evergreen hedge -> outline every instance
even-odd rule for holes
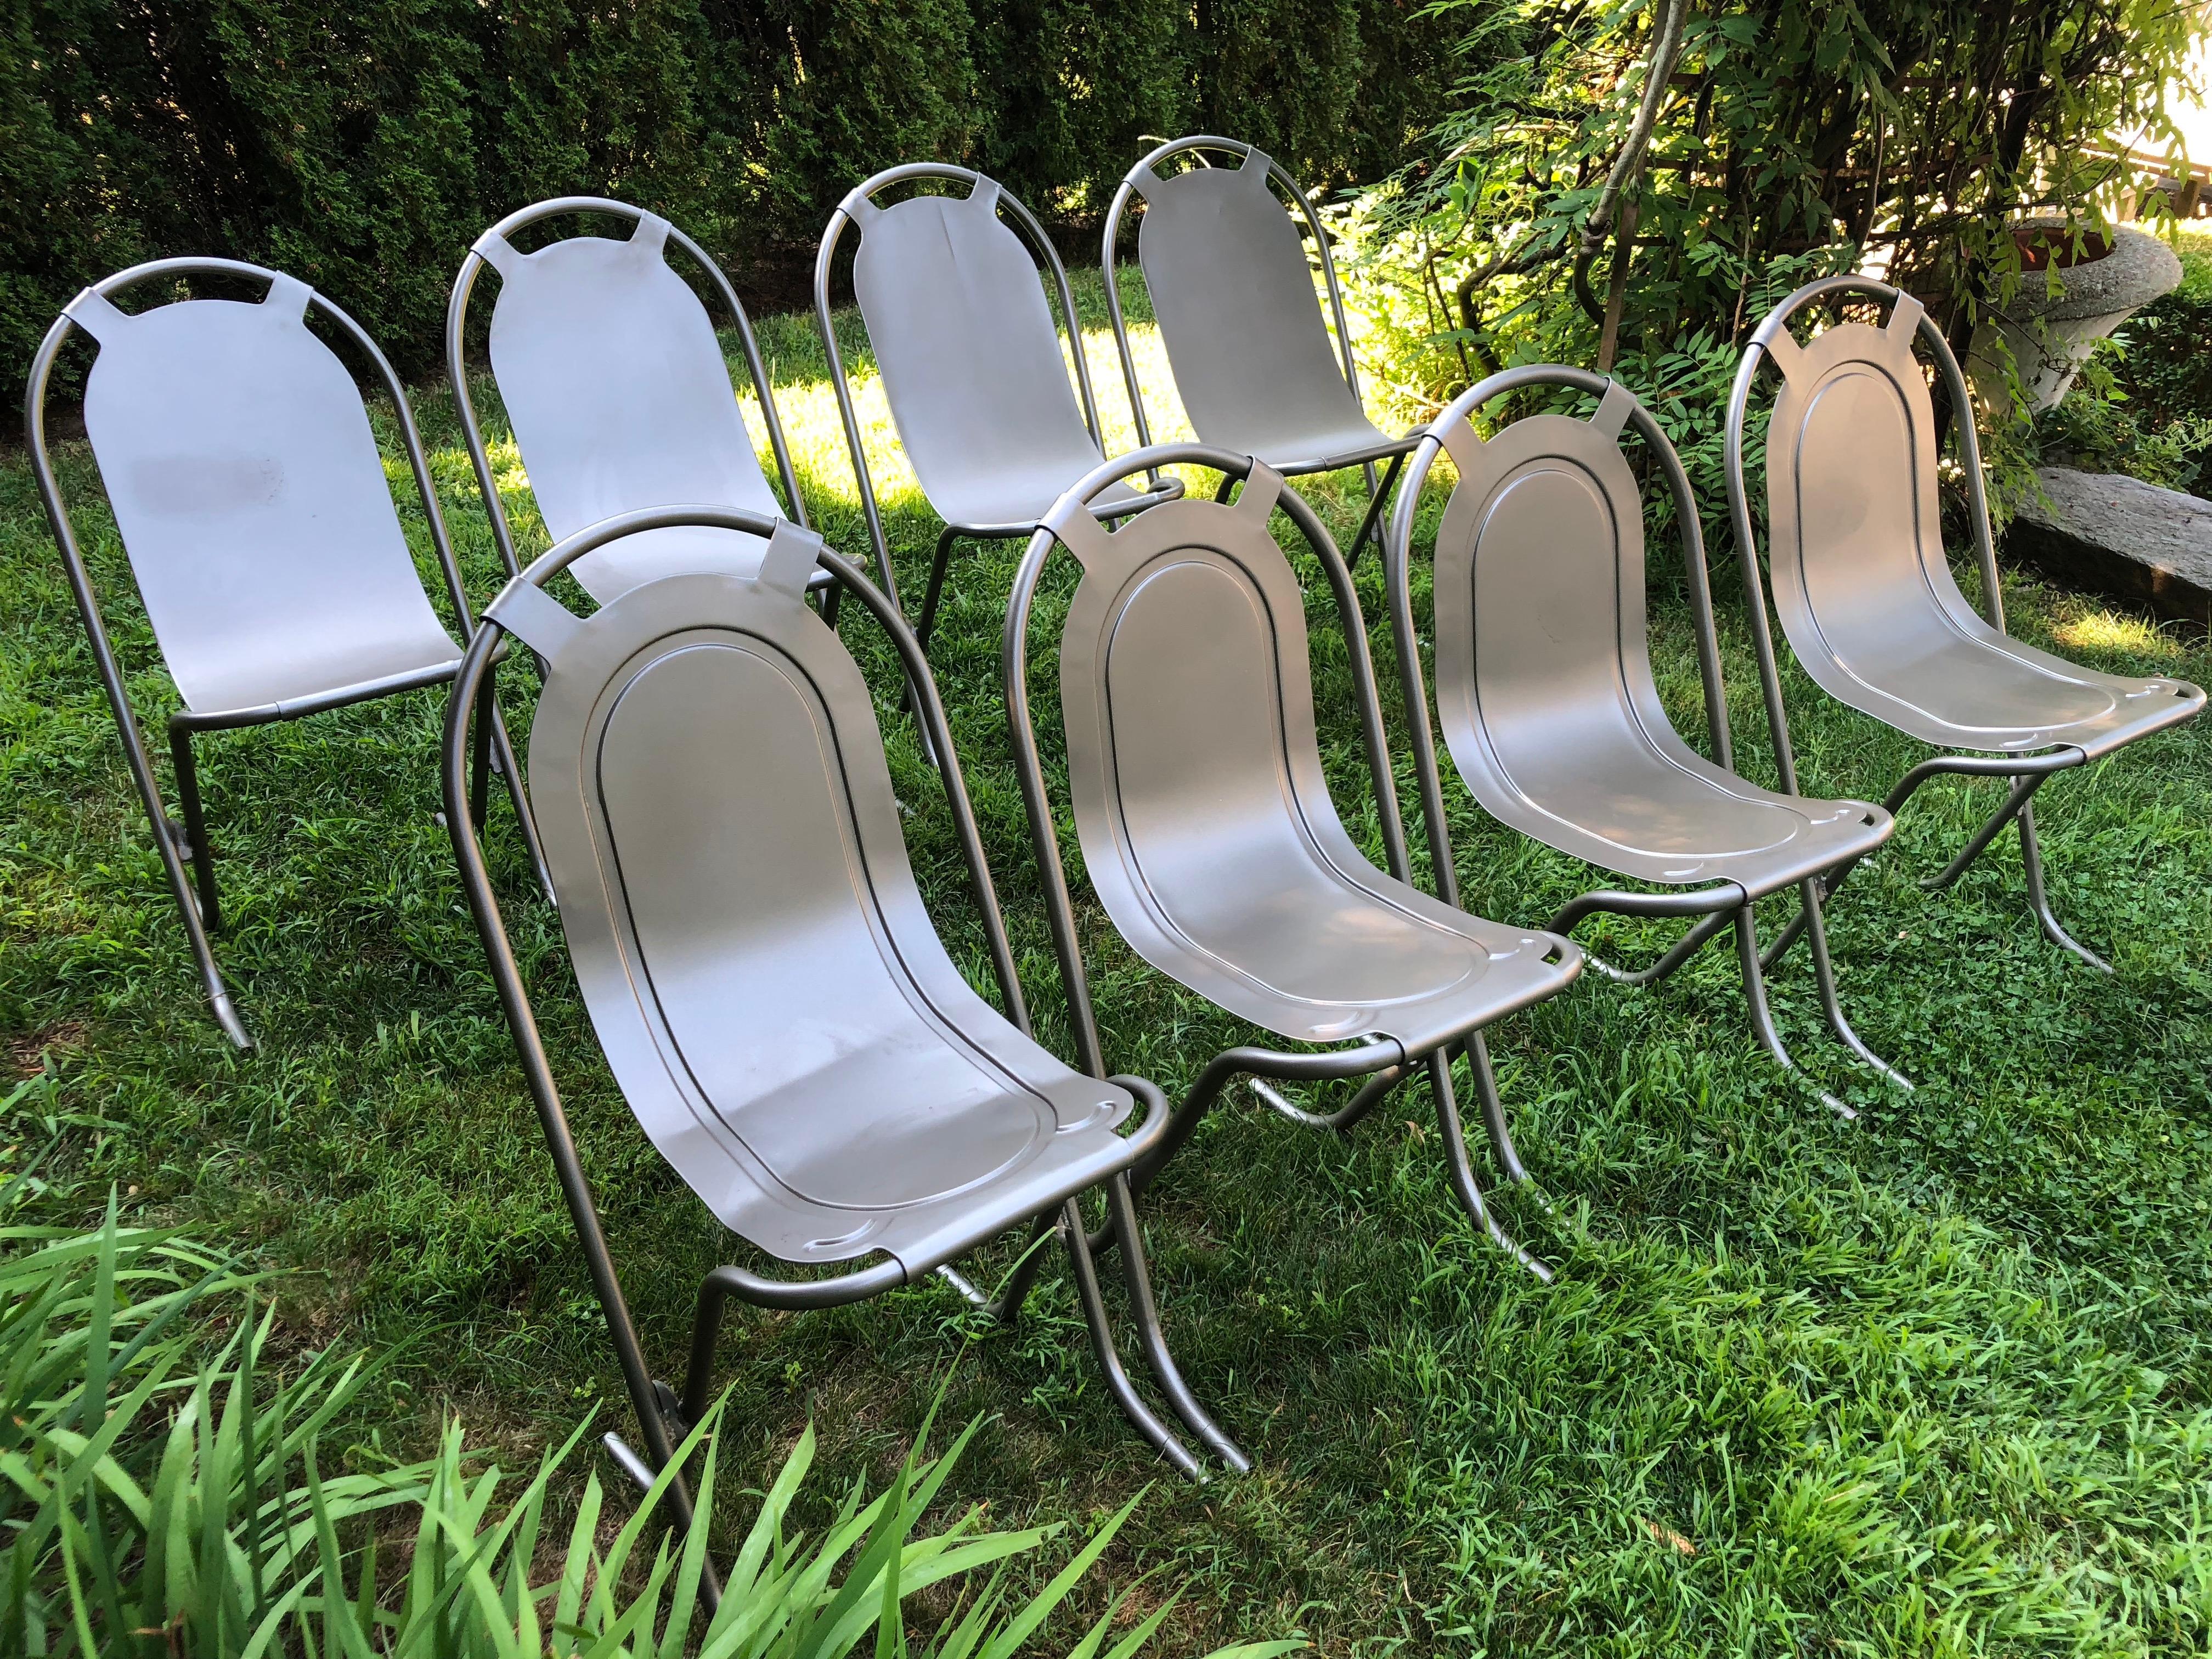
[[[0,220],[12,227],[0,256],[0,377],[15,407],[32,352],[61,304],[83,283],[140,259],[187,252],[231,256],[292,270],[358,316],[405,373],[435,363],[447,283],[470,240],[501,214],[549,194],[611,193],[679,221],[757,292],[785,292],[838,197],[873,168],[911,158],[963,161],[997,174],[1048,218],[1093,218],[1146,138],[1204,129],[1249,137],[1323,188],[1391,172],[1436,118],[1451,79],[1447,46],[1416,0],[610,0],[589,8],[562,0],[20,0],[0,17]]]

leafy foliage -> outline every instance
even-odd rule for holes
[[[1011,1659],[1030,1644],[1112,1544],[1143,1494],[1125,1503],[1039,1593],[1014,1594],[1004,1569],[1060,1529],[982,1530],[974,1507],[939,1534],[916,1535],[977,1427],[973,1423],[937,1458],[907,1457],[890,1486],[870,1500],[855,1483],[814,1536],[791,1525],[816,1444],[804,1433],[761,1501],[711,1607],[703,1595],[714,1515],[719,1404],[681,1449],[702,1492],[696,1523],[679,1539],[653,1523],[672,1468],[604,1542],[606,1496],[592,1474],[558,1537],[560,1480],[585,1433],[581,1427],[520,1483],[471,1450],[455,1420],[427,1460],[331,1474],[326,1431],[356,1401],[365,1363],[324,1351],[275,1378],[274,1312],[254,1318],[252,1278],[172,1232],[121,1226],[113,1206],[97,1231],[0,1227],[0,1648],[56,1657],[167,1653],[230,1659],[291,1651],[331,1656],[428,1653],[443,1659],[539,1659],[586,1652],[599,1659],[838,1659],[872,1634],[878,1659]],[[981,1571],[992,1576],[955,1601],[931,1638],[909,1646],[908,1599]],[[1133,1659],[1174,1610],[1170,1595],[1115,1641],[1109,1659]],[[1067,1659],[1099,1659],[1132,1584],[1079,1638]],[[213,1356],[191,1364],[199,1323],[220,1316],[233,1322]],[[1280,1641],[1224,1649],[1214,1659],[1271,1659],[1304,1644]]]
[[[463,252],[484,226],[528,201],[574,192],[627,197],[683,223],[744,280],[782,293],[843,191],[880,167],[921,158],[980,164],[1042,210],[1095,215],[1148,135],[1219,130],[1257,141],[1324,186],[1382,177],[1438,115],[1449,74],[1442,31],[1398,0],[651,0],[616,7],[399,0],[303,9],[269,0],[29,0],[0,17],[0,216],[13,227],[0,268],[0,402],[15,404],[34,346],[75,288],[139,258],[198,252],[273,264],[313,283],[362,319],[405,373],[436,362],[447,285]]]
[[[2009,220],[2031,205],[2075,212],[2123,167],[2100,152],[2108,133],[2145,128],[2170,135],[2163,89],[2181,70],[2197,26],[2190,9],[2089,0],[2030,7],[2000,0],[1875,0],[1841,6],[1771,0],[1692,6],[1686,1],[1433,0],[1430,11],[1458,27],[1465,70],[1434,161],[1407,179],[1396,210],[1448,253],[1468,347],[1485,361],[1512,355],[1491,336],[1522,308],[1572,311],[1595,348],[1564,360],[1610,365],[1617,348],[1661,349],[1703,330],[1733,343],[1758,316],[1748,291],[1778,256],[1837,270],[1879,253],[1898,281],[1930,301],[1960,345],[1975,313],[2020,280]],[[1500,277],[1534,284],[1492,291]]]

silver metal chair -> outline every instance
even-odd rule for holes
[[[501,280],[489,328],[489,362],[549,534],[557,542],[603,519],[649,507],[708,503],[807,522],[770,384],[748,317],[721,269],[695,240],[665,220],[623,201],[570,196],[541,202],[508,216],[480,236],[459,270],[449,300],[445,351],[465,439],[500,552],[511,574],[521,568],[470,391],[464,347],[469,304],[480,272],[489,264]],[[573,574],[601,603],[659,575],[721,568],[744,574],[758,562],[760,538],[696,525],[630,538],[578,562]],[[782,501],[772,493],[740,412],[713,320],[691,286],[666,259],[671,242],[708,282],[733,324],[763,413]],[[574,234],[522,253],[510,239],[544,221],[582,216],[612,217],[635,226],[626,240]]]
[[[1055,547],[1066,546],[1083,568],[1060,641],[1060,680],[1073,818],[1091,884],[1119,932],[1145,961],[1232,1014],[1322,1052],[1237,1047],[1214,1056],[1133,1179],[1141,1192],[1236,1076],[1247,1075],[1272,1109],[1309,1126],[1348,1129],[1415,1066],[1428,1066],[1451,1181],[1475,1224],[1542,1278],[1550,1273],[1515,1243],[1488,1209],[1468,1163],[1451,1081],[1450,1054],[1465,1046],[1490,1133],[1510,1177],[1526,1179],[1507,1131],[1480,1032],[1489,1024],[1558,993],[1579,974],[1581,953],[1564,938],[1498,926],[1446,905],[1412,886],[1364,630],[1347,567],[1310,507],[1267,465],[1206,447],[1177,444],[1135,452],[1097,469],[1063,497],[1033,538],[1015,580],[1003,647],[1008,715],[1060,970],[1074,994],[1080,1064],[1095,1073],[1103,1063],[1030,708],[1027,629],[1037,586]],[[1389,872],[1375,868],[1343,830],[1321,769],[1301,586],[1267,525],[1277,506],[1287,513],[1326,571],[1342,622]],[[1244,482],[1236,504],[1194,499],[1155,505],[1109,532],[1087,509],[1117,476],[1189,463]],[[1369,1079],[1334,1113],[1303,1111],[1260,1079]]]
[[[1032,1219],[1063,1229],[1078,1291],[1112,1394],[1140,1431],[1186,1473],[1198,1462],[1135,1391],[1116,1354],[1076,1200],[1102,1185],[1121,1237],[1138,1236],[1127,1173],[1170,1129],[1160,1092],[1142,1079],[1079,1075],[1036,1042],[941,705],[915,640],[890,600],[809,532],[762,513],[694,506],[625,514],[565,539],[501,590],[457,679],[444,745],[446,789],[459,799],[478,684],[503,634],[518,635],[546,665],[530,742],[530,778],[577,985],[623,1098],[655,1146],[720,1222],[770,1257],[834,1275],[774,1277],[726,1265],[702,1284],[683,1394],[654,1384],[625,1303],[475,836],[452,821],[462,878],[655,1469],[709,1404],[716,1334],[730,1296],[766,1307],[818,1308],[863,1300],[935,1271],[967,1290],[946,1263]],[[884,626],[900,653],[936,756],[998,980],[1003,1015],[968,987],[939,941],[909,865],[871,694],[854,661],[803,597],[814,569],[828,568]],[[673,575],[635,587],[580,620],[544,590],[557,573],[625,539],[689,526],[764,538],[755,573]],[[1183,1387],[1161,1334],[1139,1245],[1122,1262],[1145,1353],[1168,1401],[1222,1457],[1248,1467]]]
[[[1765,1003],[1755,925],[1757,901],[1795,884],[1805,896],[1822,1006],[1837,1034],[1855,1054],[1894,1082],[1911,1086],[1857,1038],[1841,1009],[1820,913],[1819,878],[1881,845],[1894,828],[1888,812],[1862,801],[1813,799],[1759,787],[1735,772],[1696,498],[1673,445],[1625,386],[1578,368],[1544,366],[1507,370],[1462,393],[1427,431],[1401,484],[1385,541],[1386,578],[1420,794],[1443,897],[1458,902],[1412,591],[1412,538],[1420,494],[1439,455],[1449,453],[1458,477],[1436,535],[1432,602],[1436,713],[1459,775],[1491,815],[1546,845],[1637,880],[1689,890],[1664,893],[1594,890],[1565,906],[1547,927],[1565,934],[1592,914],[1703,918],[1653,965],[1632,972],[1588,957],[1609,978],[1640,985],[1666,978],[1722,929],[1733,925],[1751,1020],[1763,1047],[1784,1069],[1794,1069]],[[1662,706],[1649,654],[1643,503],[1621,445],[1631,428],[1666,478],[1680,532],[1712,759],[1697,753],[1677,732]],[[1589,420],[1548,413],[1521,418],[1485,441],[1470,422],[1483,404],[1509,392],[1566,386],[1600,399]]]
[[[209,945],[221,925],[219,895],[191,743],[192,734],[289,720],[452,680],[463,651],[432,608],[398,520],[362,397],[344,362],[307,326],[311,306],[369,362],[390,400],[459,630],[473,629],[469,605],[407,397],[382,353],[348,313],[292,276],[229,259],[183,258],[145,263],[106,277],[75,296],[45,337],[29,374],[25,411],[33,470],[214,1014],[233,1043],[251,1047]],[[84,419],[93,453],[161,654],[185,706],[167,722],[183,823],[165,807],[49,454],[44,401],[58,353],[80,332],[98,346],[85,386]],[[535,834],[502,727],[495,717],[481,722],[467,811],[481,824],[495,750],[535,858]],[[264,286],[260,302],[191,298],[125,313],[113,300],[146,283],[168,289],[191,277]]]
[[[1748,400],[1762,365],[1771,364],[1784,378],[1766,432],[1765,462],[1774,609],[1801,666],[1831,696],[1946,752],[1914,765],[1891,791],[1884,807],[1895,813],[1923,782],[1944,774],[2008,778],[2007,799],[1943,870],[1923,884],[1933,890],[1948,887],[2008,825],[2017,821],[2031,906],[2045,934],[2094,967],[2110,968],[2059,925],[2045,891],[2031,799],[2047,779],[2195,715],[2206,702],[2200,688],[2166,676],[2140,680],[2100,673],[2014,639],[2006,633],[1977,437],[1966,383],[1942,332],[1910,295],[1868,277],[1840,276],[1814,282],[1786,298],[1753,331],[1731,392],[1726,428],[1727,486],[1784,789],[1795,789],[1795,775],[1745,482],[1744,434]],[[1955,413],[1986,621],[1960,591],[1943,549],[1938,495],[1939,449],[1927,376],[1912,350],[1917,337],[1926,341]],[[1852,297],[1888,307],[1886,326],[1841,321],[1801,346],[1788,325],[1808,306]],[[1790,924],[1766,954],[1771,965],[1803,932],[1808,913]],[[1828,894],[1850,873],[1847,863],[1823,881]]]
[[[996,182],[963,167],[917,162],[881,171],[854,188],[832,213],[818,248],[814,290],[817,310],[881,586],[896,599],[896,577],[832,319],[831,288],[836,254],[848,224],[860,235],[852,265],[853,289],[902,444],[927,499],[944,522],[916,630],[926,651],[939,611],[951,551],[957,540],[1025,538],[1066,489],[1104,458],[1103,435],[1071,291],[1059,255],[1030,211]],[[1115,516],[1179,493],[1179,484],[1156,482],[1143,497],[1118,485],[1096,505],[1101,517]],[[915,181],[967,185],[967,195],[916,195],[883,207],[874,198]],[[1054,291],[1060,328],[1045,299],[1040,273]],[[1063,327],[1074,368],[1073,392],[1059,330]]]
[[[1106,214],[1103,255],[1108,304],[1141,446],[1152,441],[1114,270],[1121,223],[1133,195],[1146,204],[1138,234],[1139,264],[1181,400],[1202,443],[1257,457],[1286,477],[1362,466],[1370,503],[1349,556],[1356,564],[1419,432],[1393,438],[1375,425],[1364,411],[1342,297],[1327,233],[1313,204],[1286,170],[1250,144],[1224,137],[1195,135],[1162,144],[1131,167]],[[1334,348],[1315,295],[1312,270],[1293,214],[1310,234],[1322,273]],[[1199,164],[1164,177],[1160,167],[1181,157]],[[1209,155],[1234,157],[1235,167],[1215,166]],[[1378,482],[1375,463],[1387,457],[1389,470]]]

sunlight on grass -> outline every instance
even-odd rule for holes
[[[1775,1014],[1806,1069],[1866,1111],[1843,1127],[1758,1054],[1724,948],[1656,990],[1583,981],[1492,1034],[1506,1109],[1538,1186],[1495,1193],[1511,1224],[1561,1270],[1542,1288],[1468,1229],[1450,1194],[1420,1080],[1352,1134],[1309,1136],[1245,1105],[1213,1115],[1143,1203],[1164,1316],[1184,1373],[1260,1467],[1201,1490],[1171,1483],[1103,1395],[1072,1291],[1051,1275],[1022,1321],[951,1358],[966,1309],[933,1281],[839,1312],[733,1321],[716,1375],[733,1386],[726,1496],[764,1486],[810,1422],[836,1480],[879,1474],[948,1376],[942,1419],[986,1420],[957,1489],[1006,1526],[1084,1522],[1152,1485],[1116,1585],[1165,1563],[1195,1574],[1176,1651],[1298,1621],[1326,1654],[2196,1655],[2212,1630],[2212,720],[2199,720],[2053,781],[2037,805],[2058,912],[2120,970],[2093,975],[2038,937],[2012,836],[1946,893],[1921,889],[2002,794],[1996,781],[1924,790],[1828,913],[1843,996],[1865,1038],[1921,1082],[1909,1100],[1869,1084],[1828,1036],[1802,952],[1771,978]],[[205,1018],[171,898],[21,453],[0,460],[0,1058],[52,1068],[52,1109],[92,1126],[53,1176],[80,1208],[118,1190],[132,1218],[247,1243],[258,1263],[312,1267],[328,1291],[276,1314],[289,1352],[343,1340],[385,1351],[392,1387],[364,1424],[403,1457],[434,1445],[441,1409],[457,1402],[522,1452],[627,1415],[599,1316],[435,812],[441,692],[210,738],[203,772],[228,921],[217,948],[264,1047],[238,1056]],[[681,1356],[697,1284],[731,1244],[635,1129],[606,1068],[497,792],[486,844],[541,1027],[648,1351]],[[1006,725],[999,648],[1019,540],[970,547],[955,562],[931,653],[1042,1043],[1070,1046]],[[1109,1061],[1180,1092],[1212,1053],[1252,1033],[1139,963],[1078,892]],[[957,837],[918,749],[884,636],[862,619],[840,632],[873,685],[917,880],[963,970],[988,979]],[[851,465],[812,315],[755,318],[807,508],[840,552],[866,560]],[[1505,830],[1446,772],[1446,807],[1469,908],[1533,926],[1594,882],[1590,868]],[[2026,578],[2008,587],[2014,632],[2123,672],[2212,676],[2205,642]],[[1874,799],[1927,750],[1822,695],[1792,667],[1785,692],[1807,788]],[[171,693],[83,441],[57,453],[122,663],[151,731]],[[836,318],[902,583],[921,580],[939,527],[907,468],[864,333],[848,310]],[[469,591],[481,602],[505,580],[448,389],[432,379],[413,394]],[[1378,852],[1340,634],[1310,580],[1316,712],[1332,793],[1370,856]],[[1721,648],[1747,774],[1771,780],[1747,617],[1715,550]],[[1698,680],[1668,535],[1653,538],[1652,657],[1670,708]],[[1097,271],[1071,272],[1109,452],[1135,442]],[[471,384],[522,556],[547,538],[489,375]],[[1418,864],[1424,864],[1376,559],[1357,568]],[[1134,273],[1123,275],[1153,437],[1190,435]],[[1365,505],[1357,470],[1296,484],[1340,538]],[[387,469],[410,542],[435,588],[425,518],[402,465]],[[535,670],[519,656],[500,682],[509,729],[528,733]],[[1592,940],[1640,962],[1671,935],[1622,922]],[[757,447],[767,435],[733,340],[724,340]],[[971,1264],[983,1282],[1011,1265],[1018,1239]]]
[[[2082,650],[2121,651],[2178,660],[2184,653],[2180,641],[2169,632],[2162,631],[2144,618],[2103,610],[2091,610],[2058,624],[2052,630],[2052,638],[2062,647]]]

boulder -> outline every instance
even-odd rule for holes
[[[2010,557],[2032,563],[2069,585],[2134,600],[2160,617],[2212,629],[2212,501],[2145,483],[2123,475],[2089,473],[2063,467],[2045,467],[2037,472],[2044,500],[2031,498],[2021,505],[2007,534],[2005,550]]]

